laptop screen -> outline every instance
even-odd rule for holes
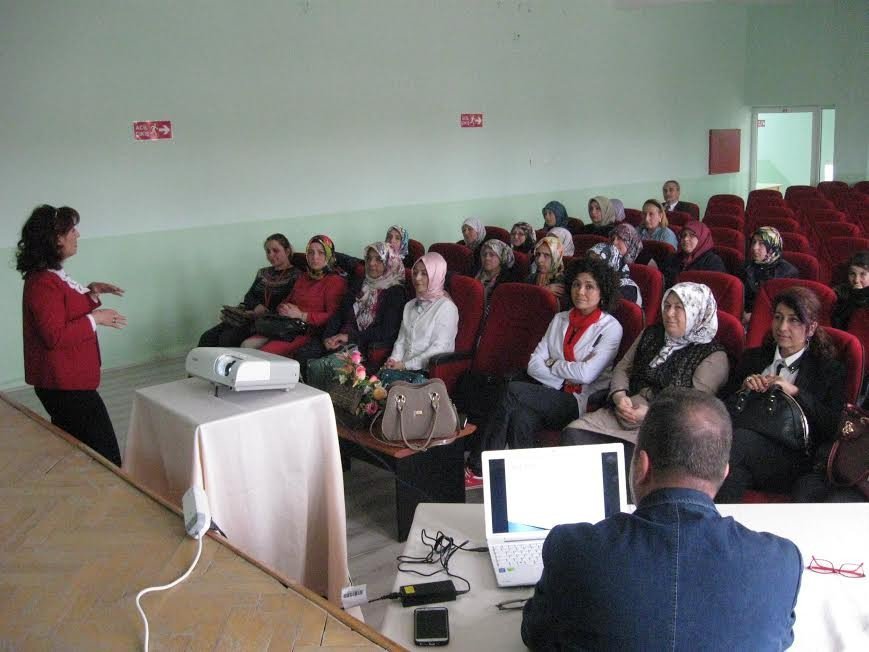
[[[609,445],[527,449],[487,453],[484,460],[486,481],[487,534],[499,535],[546,532],[558,524],[580,522],[597,522],[626,508],[626,493],[622,462],[623,448],[621,444]]]

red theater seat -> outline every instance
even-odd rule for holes
[[[717,212],[718,208],[717,206],[714,213],[707,212],[707,214],[703,221],[706,226],[720,228],[729,228],[743,232],[745,223],[743,217],[733,214],[726,214]]]
[[[820,281],[820,265],[815,255],[791,251],[784,251],[781,257],[799,270],[799,278],[814,281]]]
[[[473,254],[470,248],[460,244],[443,242],[441,243],[433,243],[429,248],[429,252],[435,252],[440,254],[446,260],[448,271],[458,274],[465,275],[470,275],[473,267]]]
[[[643,309],[646,324],[652,324],[657,321],[660,311],[660,305],[663,297],[664,283],[663,276],[660,270],[643,264],[634,263],[629,265],[631,278],[640,289],[643,303]]]
[[[709,287],[716,301],[719,310],[727,313],[741,320],[744,306],[744,287],[742,281],[737,277],[723,272],[696,270],[698,271],[684,271],[679,274],[678,281],[699,283]]]
[[[486,232],[486,239],[497,239],[509,245],[510,243],[510,233],[508,230],[498,226],[490,225],[484,225]]]
[[[558,301],[552,293],[542,287],[521,283],[505,283],[497,287],[490,298],[490,308],[476,349],[438,356],[431,362],[429,370],[431,377],[443,379],[450,394],[454,391],[456,382],[461,375],[469,370],[490,375],[502,376],[526,369],[531,353],[542,338],[551,320],[559,310]]]
[[[737,230],[729,228],[710,226],[707,224],[712,234],[713,242],[717,245],[727,246],[744,252],[746,248],[746,237],[741,230]]]
[[[830,317],[836,301],[835,292],[828,286],[818,282],[802,279],[783,279],[771,279],[763,284],[757,294],[746,337],[746,348],[752,348],[760,346],[771,327],[774,307],[773,302],[776,295],[788,287],[799,285],[811,289],[819,298],[821,305],[821,311],[818,322],[825,327],[830,325]]]

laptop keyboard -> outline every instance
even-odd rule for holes
[[[542,550],[544,539],[525,542],[516,542],[496,544],[490,547],[497,567],[508,569],[513,569],[518,567],[537,566],[542,567]]]

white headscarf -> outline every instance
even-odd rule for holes
[[[469,226],[476,231],[477,237],[473,242],[469,242],[465,238],[465,244],[474,251],[484,242],[486,235],[486,230],[479,219],[473,218],[466,218],[464,221],[462,226]]]
[[[658,354],[650,363],[650,367],[654,368],[664,363],[672,353],[686,347],[691,344],[705,344],[711,342],[717,333],[718,324],[717,315],[717,304],[709,287],[702,284],[690,282],[683,282],[675,285],[665,292],[662,302],[662,314],[664,310],[666,300],[671,292],[676,293],[684,307],[686,319],[686,330],[683,336],[674,338],[665,332],[665,342]]]
[[[548,231],[547,236],[554,236],[558,238],[562,244],[563,248],[563,255],[568,256],[573,256],[575,252],[572,234],[566,229],[562,227],[553,227]]]

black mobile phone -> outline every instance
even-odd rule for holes
[[[449,644],[449,628],[448,609],[444,607],[419,607],[414,610],[414,643],[419,646],[443,646]]]

